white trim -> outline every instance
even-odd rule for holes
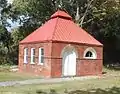
[[[32,52],[36,49],[35,48],[31,48],[31,63],[29,64],[35,64],[35,62],[33,61],[35,57],[34,53]]]
[[[24,48],[24,63],[27,64],[28,62],[28,48]]]
[[[97,58],[89,57],[83,57],[86,59],[95,59]]]
[[[64,53],[67,51],[73,50],[76,54],[76,58],[78,58],[78,53],[75,47],[70,44],[68,44],[68,45],[64,47],[61,53],[61,57],[63,57]]]
[[[84,53],[83,58],[88,59],[97,59],[97,54],[94,48],[90,47],[88,48],[84,51]],[[86,53],[89,51],[94,55],[91,57],[86,57]]]
[[[39,48],[39,54],[38,65],[43,65],[44,63],[44,58],[43,60],[43,62],[41,62],[42,57],[43,59],[44,57],[44,49],[43,48]],[[42,51],[43,49],[43,53],[42,55]]]
[[[43,63],[39,63],[36,65],[43,65]]]
[[[33,65],[36,63],[32,62],[29,64]]]
[[[70,44],[66,46],[63,48],[63,49],[61,53],[62,61],[62,75],[60,76],[75,76],[76,74],[76,67],[77,69],[76,64],[77,63],[76,60],[78,58],[78,54],[76,48],[75,50],[74,46],[71,46]],[[66,65],[67,64],[69,65]]]

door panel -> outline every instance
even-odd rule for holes
[[[68,74],[68,67],[69,57],[66,53],[65,55],[64,62],[64,76],[67,76]]]
[[[76,74],[76,56],[75,52],[71,51],[73,52],[70,52],[69,56],[68,69],[68,75],[73,76],[77,75]]]
[[[64,53],[62,64],[63,62],[63,76],[75,76],[76,74],[76,53],[73,51],[69,51]]]

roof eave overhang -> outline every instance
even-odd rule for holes
[[[88,46],[86,45],[90,46],[94,46],[103,47],[102,43],[101,45],[95,44],[84,43],[76,42],[64,41],[59,41],[55,40],[51,42],[54,43],[62,43],[73,44],[77,44],[84,45]]]
[[[100,45],[96,44],[83,43],[77,42],[64,41],[52,40],[45,40],[43,41],[39,41],[27,42],[22,42],[24,43],[21,42],[19,43],[20,45],[25,44],[31,44],[44,43],[52,42],[53,43],[61,43],[74,44],[78,44],[82,45],[91,46],[103,47],[103,45],[101,43]]]

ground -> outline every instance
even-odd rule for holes
[[[118,70],[111,70],[104,68],[104,73],[105,73],[101,78],[91,79],[78,80],[70,81],[55,83],[48,84],[48,83],[44,84],[40,84],[24,85],[19,85],[4,87],[0,87],[0,94],[47,94],[48,91],[48,94],[120,94],[120,71]]]
[[[18,86],[4,87],[0,87],[0,90],[1,94],[45,94],[43,93],[37,93],[39,92],[43,92],[41,91],[46,92],[55,91],[59,94],[64,94],[66,92],[80,92],[78,93],[68,93],[71,94],[120,94],[120,78],[118,77],[111,77],[109,78],[95,79],[89,80],[79,81],[75,80],[77,81],[66,82],[62,83],[64,82],[53,84],[40,84],[28,85]],[[90,92],[92,93],[87,93]]]
[[[16,72],[10,72],[9,69],[10,71],[10,66],[0,66],[0,82],[6,81],[10,81],[23,80],[30,79],[41,78],[39,76],[35,76],[28,74],[24,73],[26,74],[21,73],[23,74]]]
[[[33,79],[38,78],[42,78],[38,76],[33,76],[29,74],[25,74],[21,73],[23,74],[19,73],[7,72],[0,72],[0,82],[7,81],[11,81],[22,80]]]

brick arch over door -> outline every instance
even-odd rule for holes
[[[70,45],[66,45],[68,46],[64,47],[61,53],[62,61],[62,76],[75,76],[76,74],[76,59],[78,58],[78,54],[76,49],[72,46]]]

